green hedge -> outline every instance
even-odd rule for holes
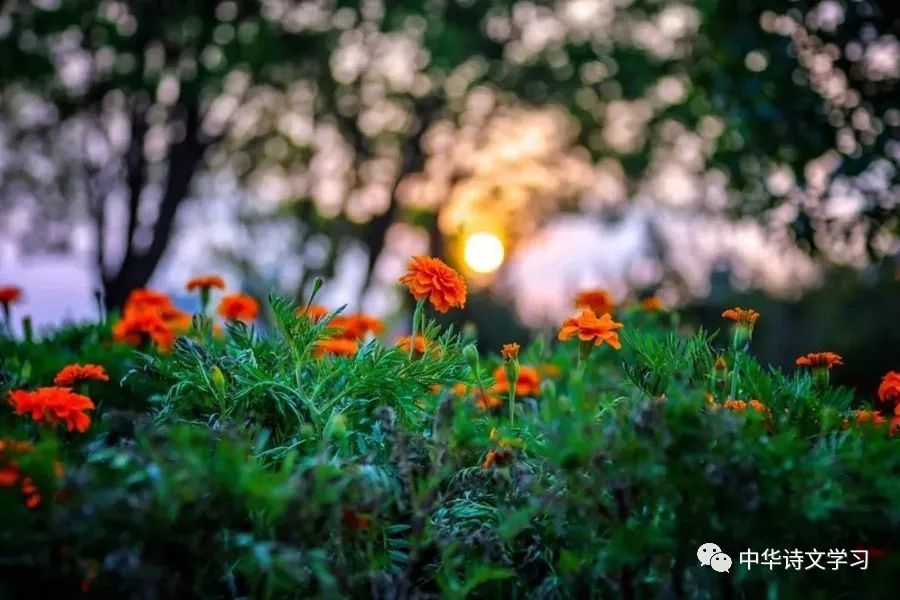
[[[623,348],[597,347],[579,367],[579,343],[538,343],[524,350],[519,361],[543,374],[538,397],[517,397],[514,426],[506,400],[487,413],[476,406],[477,389],[490,387],[499,356],[475,358],[460,335],[430,323],[425,330],[437,350],[413,358],[377,340],[366,343],[353,358],[315,357],[315,341],[328,333],[328,317],[316,324],[294,314],[294,307],[277,297],[271,302],[277,328],[264,335],[238,323],[216,338],[202,320],[167,353],[115,344],[106,325],[69,326],[36,341],[0,338],[0,393],[49,385],[58,369],[71,362],[103,364],[111,382],[90,382],[84,390],[97,406],[86,434],[70,433],[0,407],[0,439],[33,442],[34,450],[15,454],[16,467],[40,490],[40,504],[29,509],[18,486],[0,487],[0,594],[4,597],[266,598],[351,597],[765,597],[878,597],[891,595],[900,564],[900,445],[888,435],[890,423],[856,425],[853,410],[871,407],[876,399],[854,398],[851,392],[818,384],[806,369],[786,374],[757,365],[750,350],[739,348],[736,381],[730,335],[683,331],[674,313],[627,309],[618,315]],[[869,569],[795,570],[739,565],[740,551],[870,549]],[[735,562],[728,574],[698,565],[696,550],[704,542],[716,542]],[[734,411],[723,403],[734,386],[737,398],[759,400],[765,410]]]

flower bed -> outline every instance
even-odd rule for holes
[[[263,336],[252,325],[261,307],[252,297],[226,294],[218,305],[219,325],[209,310],[212,294],[225,287],[220,277],[197,278],[187,285],[201,295],[202,312],[186,316],[158,291],[138,290],[111,322],[65,327],[40,339],[0,338],[0,504],[0,593],[6,598],[26,595],[122,597],[306,597],[314,596],[689,597],[827,592],[876,597],[889,590],[900,563],[900,447],[892,433],[900,427],[900,373],[887,373],[875,398],[861,398],[831,385],[828,374],[845,360],[828,351],[801,356],[793,373],[766,369],[752,357],[752,335],[759,315],[750,309],[726,309],[724,333],[682,332],[676,315],[653,297],[618,306],[600,290],[578,296],[579,313],[561,324],[557,339],[479,353],[471,341],[428,320],[432,309],[444,312],[465,304],[466,282],[437,259],[416,258],[403,280],[417,302],[410,337],[386,341],[383,324],[373,317],[270,297],[274,329]],[[746,551],[866,550],[868,568],[815,570],[739,564],[739,554]],[[697,547],[711,542],[730,554],[735,566],[722,574],[697,563]],[[20,294],[4,287],[0,299],[9,320]]]

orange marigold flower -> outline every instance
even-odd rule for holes
[[[486,456],[486,457],[482,464],[482,469],[487,469],[495,465],[499,467],[508,465],[512,460],[513,454],[506,450],[499,450],[491,449]]]
[[[140,346],[151,340],[163,351],[168,351],[174,343],[175,335],[172,329],[159,315],[149,312],[148,313],[128,315],[117,323],[113,329],[113,338],[117,341],[136,346]]]
[[[313,323],[317,323],[330,312],[326,307],[319,305],[313,304],[308,307],[302,307],[296,310],[296,317],[302,317],[304,316],[310,319]]]
[[[488,452],[488,453],[485,459],[482,464],[482,468],[485,469],[489,468],[495,463],[497,451],[493,449]]]
[[[92,364],[81,365],[77,364],[71,364],[66,366],[57,373],[54,380],[54,384],[58,386],[70,387],[81,381],[91,380],[107,382],[109,378],[103,366]]]
[[[809,353],[796,359],[796,365],[801,366],[806,366],[812,368],[824,368],[831,369],[833,366],[842,365],[842,357],[832,352],[822,352],[820,353]]]
[[[880,425],[886,422],[886,419],[878,411],[870,410],[856,410],[854,414],[856,424],[861,425],[865,424]]]
[[[726,310],[722,313],[722,317],[744,325],[753,326],[759,318],[760,314],[752,309],[745,309],[738,307]]]
[[[724,376],[727,370],[728,366],[726,361],[723,355],[718,355],[714,363],[714,371],[720,378]]]
[[[621,328],[622,324],[614,321],[608,313],[604,313],[599,319],[591,309],[586,309],[577,317],[573,317],[565,320],[558,336],[559,340],[565,341],[576,335],[583,342],[593,342],[596,347],[605,342],[616,349],[621,348],[619,337],[615,330]]]
[[[414,352],[421,354],[424,354],[429,344],[425,337],[420,335],[416,335],[414,343]],[[395,347],[404,352],[409,352],[411,343],[413,343],[410,336],[400,336],[395,343]]]
[[[542,377],[551,378],[551,379],[559,377],[563,371],[559,367],[553,364],[549,363],[544,363],[538,366],[538,372]]]
[[[14,286],[0,286],[0,304],[5,306],[11,304],[20,300],[22,296],[21,288]]]
[[[755,410],[760,413],[766,414],[768,410],[764,404],[759,401],[755,399],[751,399],[747,403],[749,407]]]
[[[342,330],[340,336],[352,339],[362,339],[370,332],[375,335],[379,334],[384,330],[384,326],[381,320],[375,317],[359,313],[343,317],[339,315],[328,325]]]
[[[29,414],[34,421],[52,423],[65,422],[69,431],[76,430],[80,432],[86,431],[90,425],[91,420],[85,411],[92,410],[95,406],[89,397],[74,393],[70,389],[61,387],[44,387],[32,392],[17,390],[10,392],[10,401],[17,414]]]
[[[177,308],[166,294],[149,289],[142,288],[133,290],[125,302],[123,313],[123,320],[136,320],[149,315],[158,317],[168,329],[181,331],[188,329],[191,323],[191,316]]]
[[[768,411],[767,407],[762,403],[754,398],[747,401],[741,400],[726,400],[723,404],[724,407],[735,412],[744,412],[749,408],[763,414],[767,413]]]
[[[466,397],[468,390],[468,386],[464,383],[458,382],[453,385],[452,389],[455,396],[460,397]]]
[[[499,407],[503,405],[503,400],[489,391],[476,390],[476,405],[480,410],[485,411],[491,410]]]
[[[204,276],[199,276],[191,279],[186,283],[186,291],[192,291],[200,289],[208,290],[212,288],[216,288],[221,290],[225,290],[225,283],[223,277],[216,275],[208,275]]]
[[[893,402],[900,406],[900,372],[890,371],[884,376],[878,389],[878,396],[880,401],[887,403]]]
[[[517,343],[513,343],[509,344],[503,344],[501,351],[501,356],[505,361],[509,362],[518,359],[520,351],[520,345]]]
[[[219,314],[225,319],[229,321],[239,321],[250,322],[257,318],[259,310],[259,303],[253,298],[243,294],[230,294],[222,297],[218,310]]]
[[[132,314],[149,312],[153,312],[157,314],[170,310],[173,306],[172,300],[166,294],[150,289],[140,288],[131,291],[125,303],[123,314],[126,318]]]
[[[356,340],[344,338],[338,338],[334,339],[320,340],[316,343],[315,355],[318,357],[328,354],[351,357],[355,355],[359,349],[359,344]]]
[[[537,396],[540,391],[540,385],[541,377],[535,369],[527,366],[521,366],[516,384],[516,394],[520,396]],[[502,366],[498,366],[493,373],[495,381],[493,391],[498,394],[507,394],[510,390],[510,384],[507,373]]]
[[[595,314],[611,313],[615,308],[615,303],[610,293],[603,289],[597,289],[593,290],[588,290],[580,292],[576,297],[575,304],[576,308],[584,308],[592,310]]]
[[[654,312],[664,310],[664,305],[662,301],[658,296],[652,295],[653,296],[648,296],[641,299],[640,302],[642,309],[648,312]]]
[[[12,452],[15,453],[21,453],[33,451],[33,446],[30,442],[10,439],[6,439],[0,439],[0,458],[2,458],[4,453]]]
[[[453,269],[439,259],[425,256],[415,256],[409,261],[407,274],[400,278],[399,282],[407,286],[414,298],[418,301],[428,298],[437,311],[445,313],[452,307],[464,307],[466,301],[467,287],[465,280]]]
[[[723,404],[724,407],[735,412],[745,412],[747,405],[746,401],[740,400],[726,400]]]

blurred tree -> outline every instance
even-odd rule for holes
[[[464,0],[391,2],[139,0],[131,1],[13,0],[0,11],[0,90],[5,112],[0,130],[6,149],[0,165],[0,203],[19,208],[30,203],[40,245],[68,243],[75,214],[91,215],[96,258],[109,306],[118,306],[131,289],[146,284],[166,250],[182,206],[198,173],[232,172],[259,202],[243,214],[253,224],[290,214],[298,219],[294,243],[305,262],[300,286],[314,274],[332,272],[342,250],[361,244],[368,260],[366,288],[395,222],[423,223],[437,241],[435,212],[464,174],[448,161],[439,185],[432,185],[429,161],[447,162],[432,137],[507,107],[559,107],[574,120],[573,152],[616,174],[626,196],[644,191],[647,182],[664,171],[664,160],[682,154],[685,131],[703,140],[702,161],[691,168],[719,174],[730,200],[716,205],[736,216],[765,214],[795,189],[816,199],[836,176],[866,177],[858,187],[866,197],[849,227],[862,224],[870,253],[884,253],[886,232],[896,235],[896,141],[900,115],[893,104],[898,76],[897,9],[889,2],[834,0],[785,4],[776,0],[685,3],[667,0],[532,2]],[[811,202],[801,202],[792,223],[797,243],[815,253],[823,230],[835,233],[835,222]],[[307,262],[306,249],[325,240],[325,256]],[[416,204],[429,190],[436,202]]]

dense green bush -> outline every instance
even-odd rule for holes
[[[434,344],[420,356],[371,340],[352,357],[317,356],[316,341],[330,333],[328,316],[315,324],[280,298],[270,302],[277,326],[265,335],[238,322],[217,338],[203,318],[166,353],[113,343],[107,325],[69,326],[38,340],[0,339],[0,394],[50,385],[56,371],[70,362],[103,364],[111,382],[90,382],[85,391],[98,404],[87,433],[70,433],[1,408],[0,439],[32,441],[34,448],[14,458],[40,492],[40,503],[29,509],[18,486],[0,487],[0,595],[7,597],[251,597],[255,598],[479,596],[506,597],[707,597],[888,596],[900,566],[900,449],[885,424],[856,423],[852,411],[875,403],[829,386],[804,368],[788,374],[766,369],[728,335],[684,331],[674,313],[633,308],[620,312],[622,350],[603,345],[581,360],[578,343],[535,343],[518,360],[543,374],[539,394],[518,397],[514,422],[506,399],[489,412],[479,408],[474,396],[491,387],[499,356],[476,358],[460,335],[428,324],[425,335]],[[802,571],[739,566],[738,554],[747,549],[872,549],[868,570]],[[696,549],[712,540],[735,561],[729,574],[699,566]],[[761,410],[725,401],[734,389],[736,398],[757,399]]]

